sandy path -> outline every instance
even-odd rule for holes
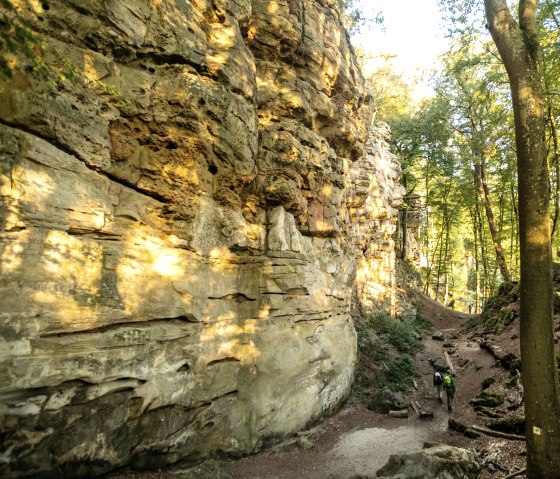
[[[424,338],[424,350],[415,358],[422,376],[416,381],[417,386],[410,398],[420,403],[424,409],[433,411],[434,419],[422,420],[412,412],[409,418],[399,419],[372,412],[351,396],[338,413],[321,424],[309,437],[315,446],[307,451],[297,449],[281,454],[269,450],[235,461],[222,462],[221,466],[235,479],[351,479],[357,476],[375,478],[377,470],[387,462],[391,454],[416,450],[426,441],[441,442],[456,446],[492,452],[491,457],[495,462],[514,470],[524,467],[524,444],[517,441],[509,441],[483,436],[475,440],[467,439],[464,435],[448,430],[448,420],[450,416],[466,425],[483,425],[484,420],[477,416],[467,402],[481,391],[481,384],[484,379],[495,376],[502,383],[509,373],[495,365],[495,359],[467,335],[462,335],[455,340],[451,339],[457,351],[451,358],[457,369],[458,388],[453,413],[448,413],[446,407],[438,402],[432,383],[432,369],[430,359],[443,356],[443,342],[434,340],[429,337]],[[446,308],[424,297],[423,315],[433,323],[435,330],[444,331],[450,337],[454,331],[459,331],[468,320],[468,316]],[[171,469],[163,472],[140,472],[112,475],[116,479],[170,479],[174,478]],[[495,477],[490,469],[484,469],[479,479],[491,479]]]
[[[375,477],[376,471],[386,463],[391,454],[416,450],[422,447],[423,441],[444,442],[458,446],[473,447],[472,441],[447,429],[449,414],[462,422],[470,424],[476,420],[474,412],[468,405],[468,400],[479,392],[482,379],[492,375],[494,360],[489,354],[479,348],[477,344],[463,337],[456,340],[457,355],[451,357],[454,363],[460,358],[469,360],[463,368],[457,367],[458,389],[453,413],[448,413],[446,407],[438,402],[431,380],[432,370],[430,359],[443,355],[443,343],[429,338],[424,339],[425,350],[416,357],[422,376],[417,382],[418,389],[414,391],[413,397],[426,409],[434,412],[434,418],[430,420],[419,419],[411,410],[410,418],[396,419],[367,410],[365,406],[350,399],[338,414],[328,419],[311,438],[316,446],[308,451],[295,450],[289,453],[277,454],[269,451],[233,462],[223,464],[224,469],[236,479],[349,479],[357,475]],[[437,330],[443,330],[449,335],[465,323],[469,317],[430,302],[424,314],[431,319]]]

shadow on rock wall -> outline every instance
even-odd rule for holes
[[[399,175],[396,163],[376,173],[380,145],[365,147],[371,115],[368,96],[332,2],[238,2],[142,1],[118,3],[12,0],[18,12],[44,41],[52,81],[35,79],[25,57],[13,57],[14,78],[0,83],[0,226],[0,296],[0,398],[1,472],[4,477],[91,477],[119,467],[155,468],[180,461],[193,462],[209,456],[245,454],[297,431],[331,413],[349,392],[356,358],[355,332],[349,316],[353,289],[369,301],[386,301],[391,282],[382,294],[372,290],[371,281],[385,281],[392,262],[372,241],[387,242],[393,215],[390,206],[400,193],[381,192],[380,183]],[[71,62],[78,76],[71,81],[61,59]]]

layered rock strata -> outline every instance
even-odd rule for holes
[[[0,455],[1,477],[91,477],[119,467],[155,468],[180,461],[193,462],[212,455],[241,455],[295,432],[331,413],[349,392],[356,358],[356,338],[350,315],[353,291],[366,308],[389,297],[368,289],[390,286],[392,209],[401,192],[392,183],[399,171],[392,159],[383,164],[384,132],[366,147],[372,115],[368,94],[332,0],[61,1],[11,0],[13,21],[33,30],[43,57],[34,63],[23,55],[7,58],[14,75],[0,84]]]
[[[396,258],[394,237],[399,211],[405,190],[398,180],[402,171],[396,157],[389,149],[390,129],[386,124],[378,124],[371,128],[366,154],[359,160],[352,164],[349,177],[350,183],[349,187],[350,197],[348,203],[352,225],[349,230],[349,237],[356,248],[357,270],[355,285],[355,304],[361,312],[366,314],[375,310],[388,312],[395,317],[397,309],[395,290],[396,286],[395,263]]]

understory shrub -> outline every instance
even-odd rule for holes
[[[355,322],[358,338],[358,366],[355,384],[355,392],[359,398],[366,399],[380,389],[386,388],[395,392],[408,392],[412,387],[413,379],[420,376],[414,361],[414,355],[423,349],[421,340],[422,334],[431,329],[431,324],[422,317],[418,317],[413,320],[406,320],[395,319],[386,314],[378,313],[367,317],[357,318]]]

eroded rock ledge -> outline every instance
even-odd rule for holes
[[[1,477],[90,477],[123,466],[154,468],[179,461],[192,462],[213,455],[249,453],[278,438],[295,432],[331,413],[349,392],[356,358],[356,335],[349,316],[353,294],[363,308],[391,307],[394,256],[391,236],[401,191],[396,182],[400,169],[387,149],[387,128],[371,128],[369,97],[332,0],[247,1],[61,1],[12,0],[18,11],[48,45],[48,62],[69,60],[89,81],[40,81],[17,70],[12,80],[0,83],[0,434]],[[25,66],[25,58],[16,58],[14,65]]]

